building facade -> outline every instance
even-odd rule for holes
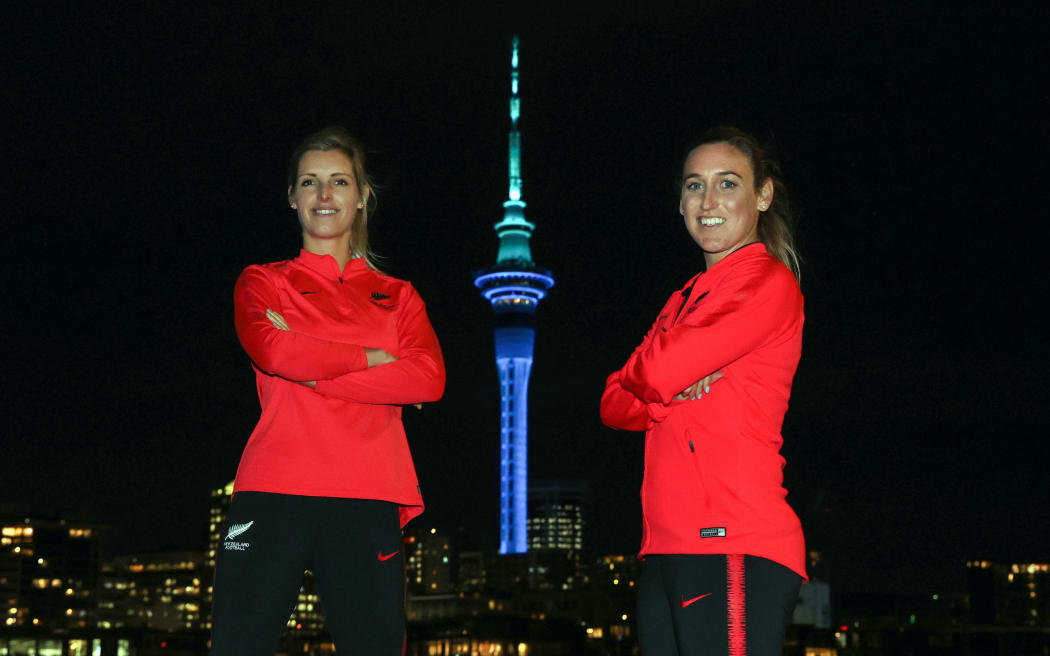
[[[1050,630],[1050,563],[998,563],[985,560],[967,561],[968,590],[970,598],[972,623],[979,625],[1016,626],[1041,627]]]
[[[100,527],[94,525],[28,518],[0,521],[0,610],[5,627],[37,627],[41,629],[68,629],[94,626],[97,620],[97,596],[100,566]]]
[[[587,494],[587,484],[583,481],[531,481],[529,492],[528,544],[530,550],[541,549],[552,549],[566,551],[582,551],[585,520],[584,516]]]
[[[441,595],[453,593],[452,576],[452,562],[454,555],[451,540],[436,529],[423,526],[410,525],[406,528],[403,540],[403,554],[406,570],[408,595]]]
[[[558,589],[569,590],[581,586],[584,582],[583,549],[587,487],[585,482],[576,480],[548,481],[532,480],[529,489],[528,541],[529,555],[529,587],[533,589]]]
[[[99,628],[145,627],[161,631],[190,631],[207,629],[207,619],[203,611],[205,598],[212,571],[206,564],[206,554],[198,549],[122,556],[103,564],[99,597]]]

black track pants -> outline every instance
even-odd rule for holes
[[[404,594],[404,570],[397,505],[373,500],[297,496],[256,492],[238,492],[234,497],[218,549],[213,612],[212,655],[217,656],[272,656],[296,601],[304,570],[309,569],[314,572],[328,630],[339,654],[402,655],[405,641]]]
[[[802,578],[784,566],[760,557],[737,555],[647,555],[644,560],[638,594],[638,632],[642,656],[780,656],[786,628],[791,620]]]

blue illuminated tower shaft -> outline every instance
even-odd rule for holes
[[[512,313],[501,313],[497,310],[494,335],[496,357],[500,386],[501,408],[500,449],[500,553],[524,553],[527,548],[527,532],[528,430],[527,426],[528,386],[533,357],[534,328],[530,325],[516,325],[515,319],[525,319],[527,316],[514,317]]]
[[[529,375],[532,367],[536,307],[554,282],[550,272],[536,266],[532,259],[529,241],[535,226],[525,220],[522,190],[519,119],[520,103],[518,95],[518,40],[515,36],[512,43],[510,112],[511,126],[508,142],[508,198],[503,204],[504,218],[494,226],[500,240],[496,264],[476,273],[475,284],[493,307],[495,352],[500,386],[501,408],[500,465],[500,554],[525,553],[527,549],[527,514],[528,480],[527,451],[528,434],[527,417]]]

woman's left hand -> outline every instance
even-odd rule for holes
[[[673,400],[683,401],[684,400],[698,400],[702,398],[704,394],[709,394],[711,385],[718,380],[725,376],[720,370],[709,375],[690,386],[674,397]]]
[[[271,309],[267,308],[266,315],[274,327],[280,330],[287,331],[291,330],[281,315]]]

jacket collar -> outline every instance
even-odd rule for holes
[[[707,273],[713,270],[732,258],[734,260],[750,256],[760,256],[768,253],[763,242],[759,241],[755,241],[741,246],[732,251],[702,273]],[[737,256],[738,252],[741,255]]]
[[[348,277],[353,272],[368,267],[364,258],[352,258],[347,264],[343,271],[340,271],[335,258],[330,255],[319,255],[301,248],[299,256],[294,260],[320,275],[333,280]]]

